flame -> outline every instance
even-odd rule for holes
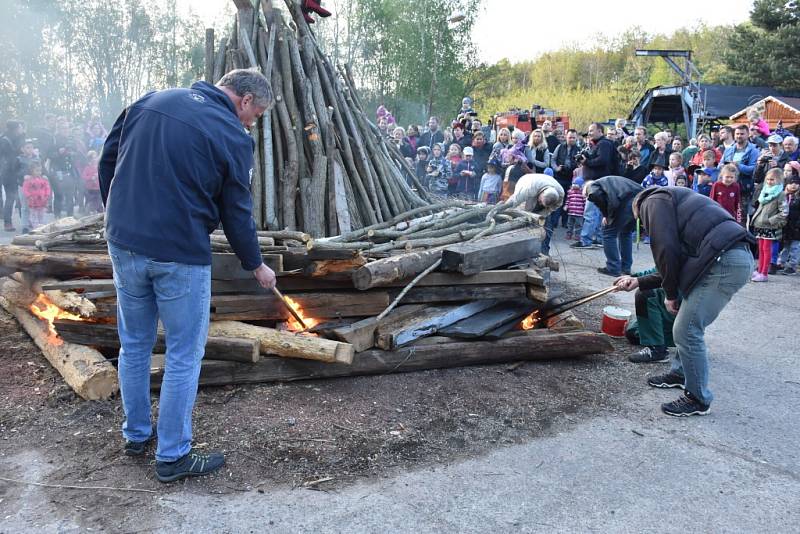
[[[539,314],[538,310],[533,312],[522,320],[521,324],[522,330],[529,330],[535,328],[540,319],[539,318]]]
[[[48,343],[55,345],[61,345],[65,342],[59,338],[54,326],[55,319],[64,319],[82,321],[82,317],[63,310],[53,303],[43,294],[39,294],[36,300],[29,307],[30,311],[37,317],[47,322],[49,334],[47,339]]]
[[[287,302],[302,319],[306,326],[305,329],[294,317],[290,315],[287,324],[289,331],[298,332],[312,328],[320,323],[320,321],[316,319],[308,317],[304,314],[303,308],[296,301],[289,297],[285,296]]]

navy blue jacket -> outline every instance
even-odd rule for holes
[[[208,266],[211,262],[210,234],[221,222],[229,242],[246,270],[255,270],[262,263],[252,211],[250,184],[253,162],[254,143],[239,121],[232,102],[223,91],[205,82],[197,82],[189,89],[171,89],[147,94],[124,111],[116,121],[105,143],[99,166],[101,195],[106,208],[106,238],[118,246],[157,260]]]

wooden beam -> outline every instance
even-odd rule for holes
[[[285,332],[234,321],[215,321],[210,324],[209,334],[214,336],[243,338],[255,340],[259,345],[261,354],[322,361],[323,362],[336,362],[348,364],[352,363],[354,353],[353,346],[348,344],[310,335]]]
[[[116,349],[121,348],[116,325],[65,320],[55,320],[55,327],[60,337],[69,342],[82,345]],[[205,359],[244,362],[257,362],[260,356],[258,343],[250,339],[230,337],[223,337],[209,336],[206,341],[205,354]],[[166,352],[165,336],[163,331],[159,330],[153,352]]]
[[[414,287],[403,297],[403,302],[408,304],[417,303],[452,302],[475,300],[498,299],[509,299],[526,298],[526,286],[522,284],[495,284],[493,285],[477,286],[471,285],[447,287],[449,286]],[[388,292],[393,299],[398,294],[400,290],[392,290]]]
[[[351,365],[279,358],[265,358],[254,364],[239,364],[228,362],[204,362],[201,370],[200,385],[219,385],[303,380],[416,371],[430,369],[501,363],[515,361],[532,361],[571,358],[614,351],[610,341],[603,335],[583,331],[577,332],[551,333],[544,329],[512,334],[502,340],[443,343],[438,339],[423,339],[407,347],[393,351],[373,350],[357,353]],[[164,369],[154,368],[151,374],[151,384],[154,389],[158,389]]]
[[[439,248],[424,251],[403,254],[386,258],[369,263],[361,267],[354,273],[352,278],[355,287],[361,290],[382,286],[408,278],[412,278],[434,264],[441,256],[443,250]]]
[[[306,316],[316,318],[360,317],[379,314],[390,302],[388,293],[384,291],[363,292],[350,292],[311,292],[287,294],[287,296],[296,301]],[[286,320],[289,316],[285,307],[274,295],[220,295],[212,297],[212,319],[217,320]]]
[[[482,271],[510,264],[519,261],[533,258],[539,253],[544,232],[542,228],[528,228],[505,233],[474,241],[447,246],[442,253],[442,263],[439,270],[460,272],[467,275],[476,274]]]
[[[386,325],[379,325],[376,334],[376,345],[382,349],[391,350],[421,338],[432,335],[444,328],[483,311],[495,304],[493,300],[471,302],[460,306],[430,307],[411,317],[397,325],[390,326]]]

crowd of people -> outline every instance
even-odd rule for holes
[[[77,214],[93,214],[103,211],[98,175],[98,163],[107,132],[97,116],[82,124],[70,122],[66,117],[46,114],[42,125],[28,130],[25,123],[19,120],[8,120],[0,139],[0,178],[2,182],[2,203],[4,231],[25,233],[44,223],[48,212],[56,218]],[[14,213],[18,215],[19,229],[14,224]]]
[[[610,198],[612,211],[625,204],[642,188],[670,186],[685,187],[713,199],[759,238],[759,265],[751,280],[758,282],[767,281],[769,273],[796,274],[800,257],[800,200],[797,189],[800,184],[800,150],[796,136],[780,127],[772,132],[757,109],[750,110],[748,124],[716,126],[688,141],[665,129],[650,136],[646,127],[629,128],[624,118],[616,121],[612,127],[595,122],[583,134],[572,128],[565,131],[547,119],[530,132],[508,128],[494,128],[492,118],[485,124],[479,120],[469,97],[465,97],[458,116],[444,129],[437,117],[430,117],[425,130],[416,125],[400,127],[391,113],[383,105],[377,109],[377,125],[382,134],[396,144],[416,174],[407,176],[410,185],[425,187],[432,195],[495,203],[509,199],[520,177],[530,173],[552,175],[564,191],[563,204],[547,218],[548,238],[559,225],[566,229],[566,236],[575,248],[604,247],[608,262],[599,272],[614,276],[630,274],[632,244],[636,231],[635,221],[625,215],[616,219],[592,201],[591,191],[602,203]],[[606,183],[599,192],[593,182],[606,176],[622,176],[627,182]],[[644,231],[638,235],[646,243],[650,238]],[[549,238],[542,252],[549,253]]]

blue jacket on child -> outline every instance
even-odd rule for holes
[[[102,199],[106,207],[106,238],[116,245],[156,260],[208,266],[211,262],[210,234],[222,223],[227,239],[246,270],[255,270],[262,262],[252,211],[250,184],[252,175],[254,143],[239,121],[232,101],[222,90],[205,82],[197,82],[189,89],[170,89],[147,94],[122,112],[107,138],[99,165],[99,176]]]

